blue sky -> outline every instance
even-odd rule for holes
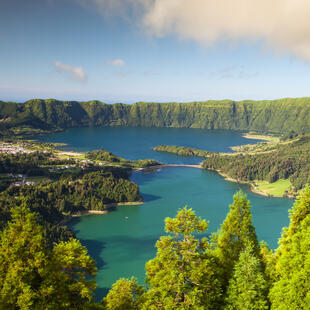
[[[265,8],[242,8],[255,15],[251,20],[251,24],[242,16],[229,18],[221,11],[222,7],[212,7],[210,0],[179,0],[187,10],[183,13],[174,0],[135,0],[36,0],[0,0],[0,100],[24,101],[31,98],[52,98],[68,100],[88,100],[97,99],[108,103],[119,102],[131,103],[138,101],[198,101],[212,99],[267,99],[309,96],[310,58],[308,54],[308,36],[305,29],[310,28],[308,17],[303,24],[303,11],[309,13],[308,5],[292,8],[301,26],[297,29],[293,28],[294,20],[286,20],[284,29],[283,14],[275,17],[275,21],[264,28],[259,24],[262,16],[267,18]],[[203,16],[205,10],[217,18],[210,16],[205,25]],[[192,3],[199,4],[200,1],[206,1],[197,10]],[[270,14],[279,9],[270,7]],[[236,25],[234,19],[241,21]],[[287,37],[283,37],[283,33],[288,33]]]

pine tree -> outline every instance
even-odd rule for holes
[[[251,207],[250,202],[246,199],[246,195],[239,191],[233,196],[233,203],[230,207],[230,211],[226,217],[218,233],[212,238],[216,240],[215,250],[216,254],[220,261],[223,271],[223,280],[224,286],[227,285],[233,271],[234,266],[238,260],[240,254],[249,243],[253,248],[254,253],[258,258],[260,251],[256,234],[255,229],[252,223],[252,217],[250,211]]]
[[[42,296],[48,294],[50,287],[43,282],[48,276],[47,272],[49,269],[49,256],[43,235],[41,227],[36,224],[35,215],[31,213],[25,206],[16,208],[12,212],[12,221],[8,223],[7,228],[0,234],[0,309],[28,309],[33,308],[40,300]]]
[[[84,246],[82,246],[79,240],[72,238],[69,241],[56,244],[51,253],[52,256],[51,261],[53,271],[52,280],[57,283],[58,293],[54,298],[57,299],[60,305],[65,308],[84,309],[86,304],[93,299],[94,291],[96,288],[96,282],[91,279],[95,277],[97,270],[94,260],[88,255],[87,250]]]
[[[309,282],[310,276],[310,190],[307,186],[302,193],[298,197],[294,206],[290,212],[290,224],[288,228],[283,230],[283,234],[279,242],[279,247],[276,252],[276,273],[277,277],[275,282],[270,291],[271,309],[309,309],[310,301],[310,286]]]
[[[241,253],[238,261],[235,266],[232,278],[230,279],[227,291],[226,304],[224,308],[226,310],[261,310],[268,309],[268,300],[267,296],[268,292],[268,285],[266,280],[265,280],[261,262],[260,261],[253,252],[252,246],[247,246]]]
[[[201,233],[206,231],[207,227],[207,223],[196,216],[192,210],[186,207],[180,210],[175,218],[168,218],[165,220],[166,226],[166,232],[173,235],[161,237],[156,246],[158,250],[155,258],[146,264],[146,268],[147,276],[146,281],[149,285],[149,290],[145,295],[146,301],[142,309],[214,309],[221,294],[220,284],[217,278],[217,270],[216,259],[208,252],[209,244],[206,238],[200,240],[195,237],[193,233]]]
[[[139,309],[142,302],[143,298],[144,289],[138,284],[136,278],[128,279],[121,278],[115,283],[113,285],[107,296],[103,299],[103,303],[107,310],[135,310]]]
[[[86,309],[92,300],[94,290],[96,286],[95,282],[88,279],[96,274],[95,262],[87,254],[86,248],[82,246],[78,240],[74,239],[58,244],[51,250],[46,243],[41,226],[37,224],[35,214],[31,213],[27,207],[23,206],[12,209],[12,220],[0,235],[0,309]]]
[[[262,262],[266,280],[267,280],[269,289],[277,277],[276,272],[276,267],[275,269],[276,263],[276,254],[273,250],[269,248],[266,242],[262,241],[260,243],[260,252],[261,262]]]

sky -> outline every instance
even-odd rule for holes
[[[139,101],[159,102],[174,101],[202,101],[212,99],[255,100],[310,96],[310,1],[304,0],[98,0],[0,0],[0,100],[23,101],[34,98],[53,98],[61,100],[99,100],[109,103],[119,102],[132,103]]]

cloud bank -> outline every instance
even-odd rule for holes
[[[304,0],[180,0],[75,0],[85,4],[93,3],[106,15],[122,15],[126,12],[139,12],[140,23],[147,32],[158,37],[175,34],[184,39],[191,39],[208,46],[213,45],[222,40],[237,43],[242,41],[251,42],[261,42],[279,52],[285,51],[310,62],[310,0]]]
[[[112,66],[121,67],[125,66],[125,61],[121,59],[110,59],[112,60],[108,60],[104,63],[107,65]]]
[[[69,73],[69,74],[72,79],[84,82],[87,81],[87,76],[82,67],[76,67],[66,64],[62,63],[59,61],[56,60],[53,62],[56,70],[57,71],[60,73]]]
[[[150,33],[159,36],[163,36],[171,34],[177,34],[182,38],[194,40],[207,45],[211,45],[222,40],[226,40],[234,42],[247,41],[263,41],[267,46],[272,47],[277,51],[287,51],[303,59],[310,61],[310,24],[309,20],[310,8],[310,1],[305,0],[218,0],[155,0],[146,12],[142,22]]]

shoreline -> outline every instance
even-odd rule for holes
[[[183,167],[194,168],[204,170],[213,171],[220,175],[221,176],[227,181],[233,182],[236,183],[248,185],[251,192],[265,197],[284,198],[285,198],[285,196],[275,195],[267,193],[263,191],[257,189],[253,182],[244,181],[235,179],[220,171],[221,170],[207,169],[203,169],[202,164],[202,163],[198,165],[182,164],[165,164],[146,168],[140,168],[136,170],[136,172],[141,171],[148,170],[153,168],[154,170],[167,167]],[[292,195],[288,195],[287,198],[294,198],[294,196]]]
[[[70,216],[70,218],[77,217],[94,214],[107,214],[111,208],[119,206],[138,205],[145,203],[144,202],[137,202],[110,203],[105,205],[106,209],[104,210],[85,210],[73,213]],[[214,171],[221,175],[225,180],[236,183],[245,184],[249,185],[249,189],[254,193],[262,196],[269,197],[284,197],[282,196],[273,195],[257,189],[255,185],[251,182],[243,181],[235,179],[220,171],[211,169],[205,169],[207,170]],[[154,166],[139,168],[132,168],[132,172],[145,171],[150,170],[154,170],[163,168],[168,167],[185,167],[199,169],[203,169],[202,162],[199,164],[163,164]],[[241,136],[247,139],[259,140],[266,141],[270,143],[280,138],[277,137],[252,133],[245,133]],[[78,157],[82,156],[86,153],[82,153],[74,151],[68,151],[58,150],[58,154],[67,156]],[[227,153],[227,155],[231,155],[235,153]],[[62,145],[67,145],[64,143],[59,143]],[[289,197],[290,198],[294,197],[291,194]],[[65,220],[66,222],[69,220]]]
[[[109,213],[109,209],[119,206],[123,206],[138,205],[144,204],[144,201],[136,201],[134,202],[125,202],[115,203],[105,204],[106,209],[104,210],[86,210],[80,211],[73,213],[70,215],[72,218],[77,217],[86,216],[84,215],[101,214],[107,214]]]
[[[69,222],[74,218],[91,215],[105,215],[109,213],[112,208],[119,206],[141,205],[144,204],[144,201],[137,201],[133,202],[128,202],[114,203],[106,204],[106,209],[104,210],[84,210],[72,213],[73,214],[68,215],[61,221],[56,225],[59,226],[65,225]]]
[[[243,181],[232,178],[226,174],[218,170],[207,169],[207,170],[216,172],[217,173],[221,176],[227,181],[233,182],[236,183],[248,185],[251,192],[265,197],[278,198],[288,198],[292,199],[296,196],[292,195],[284,196],[270,194],[263,191],[257,189],[255,185],[251,182]]]
[[[258,140],[270,142],[274,142],[278,140],[279,140],[279,138],[275,136],[268,135],[254,134],[249,133],[246,133],[242,134],[242,137],[247,139]]]

